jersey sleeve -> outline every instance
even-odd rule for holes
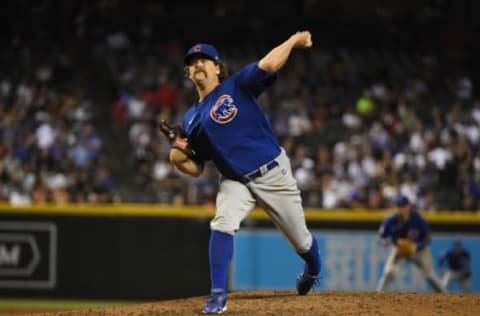
[[[469,252],[465,250],[464,251],[464,255],[465,259],[464,264],[465,262],[465,267],[466,269],[470,269],[471,267],[471,259],[470,252]]]
[[[256,97],[258,96],[265,90],[275,82],[277,75],[276,73],[265,71],[258,67],[258,61],[245,66],[242,70],[238,72],[236,78],[236,82],[242,89],[251,93]]]
[[[422,222],[421,227],[422,225],[422,231],[425,235],[429,235],[430,233],[430,228],[428,224],[425,219],[422,218]]]
[[[382,223],[379,228],[378,235],[379,233],[379,238],[384,239],[388,239],[390,236],[389,230],[388,219],[385,219]]]
[[[205,161],[208,160],[203,151],[198,136],[197,137],[198,132],[188,134],[188,132],[187,132],[189,140],[189,146],[195,151],[195,155],[192,159],[198,166],[202,171],[204,169]],[[182,126],[185,131],[187,131],[188,125],[187,121],[187,117],[186,115],[183,121]]]

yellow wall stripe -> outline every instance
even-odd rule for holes
[[[214,207],[164,205],[154,204],[126,204],[85,204],[51,205],[13,206],[6,204],[0,204],[0,215],[13,215],[18,214],[76,216],[128,216],[151,217],[197,218],[213,218],[215,210]],[[329,221],[352,222],[379,222],[385,218],[389,213],[389,211],[381,210],[368,210],[364,209],[358,210],[338,209],[334,210],[312,209],[306,209],[305,216],[308,221]],[[442,211],[430,212],[424,211],[423,214],[430,223],[480,224],[480,213],[476,212],[450,211]],[[254,219],[268,219],[268,215],[262,209],[255,209],[250,213],[249,218]]]

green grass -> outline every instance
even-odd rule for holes
[[[127,301],[105,301],[83,300],[43,299],[0,298],[0,316],[8,316],[12,315],[11,313],[7,314],[3,310],[7,309],[12,310],[18,309],[19,311],[27,309],[30,310],[39,310],[37,311],[46,310],[65,310],[89,308],[105,308],[131,304],[136,304],[141,302]]]

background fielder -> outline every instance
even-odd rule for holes
[[[470,256],[470,252],[464,248],[461,241],[457,239],[453,244],[452,248],[442,253],[439,258],[439,265],[441,268],[446,264],[447,268],[442,277],[441,281],[444,288],[448,290],[449,286],[454,282],[459,282],[464,292],[472,292],[471,283],[471,275]]]
[[[233,238],[242,221],[257,204],[264,208],[277,228],[281,231],[296,251],[305,261],[305,268],[297,280],[297,290],[300,295],[307,294],[315,283],[321,267],[317,244],[306,226],[300,194],[286,153],[280,146],[265,115],[257,101],[257,97],[275,81],[277,71],[282,68],[294,48],[307,48],[312,45],[310,32],[298,32],[272,50],[258,62],[252,63],[227,78],[226,67],[221,61],[217,51],[212,45],[199,43],[193,46],[185,56],[185,74],[195,85],[199,99],[184,116],[183,128],[170,126],[162,121],[161,128],[171,142],[170,160],[180,171],[193,176],[201,175],[205,161],[212,161],[221,173],[219,189],[216,201],[216,214],[210,225],[212,232],[210,237],[209,250],[211,282],[211,293],[203,309],[204,313],[218,314],[226,311],[227,291],[227,271],[233,255]]]
[[[429,225],[425,220],[410,202],[407,197],[400,195],[394,200],[395,208],[395,213],[384,220],[380,227],[379,232],[382,244],[386,247],[393,246],[388,257],[381,277],[377,286],[377,291],[383,291],[387,289],[400,265],[408,261],[412,262],[421,270],[427,281],[433,288],[436,292],[446,292],[437,277],[434,270],[431,253],[429,247],[431,239]]]

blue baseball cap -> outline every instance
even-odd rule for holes
[[[216,62],[220,62],[220,58],[218,53],[215,47],[209,44],[201,43],[197,43],[188,50],[184,58],[184,62],[187,66],[192,56],[197,55],[202,55]]]
[[[394,199],[394,203],[395,205],[400,207],[409,205],[410,204],[409,200],[406,196],[400,195]]]

